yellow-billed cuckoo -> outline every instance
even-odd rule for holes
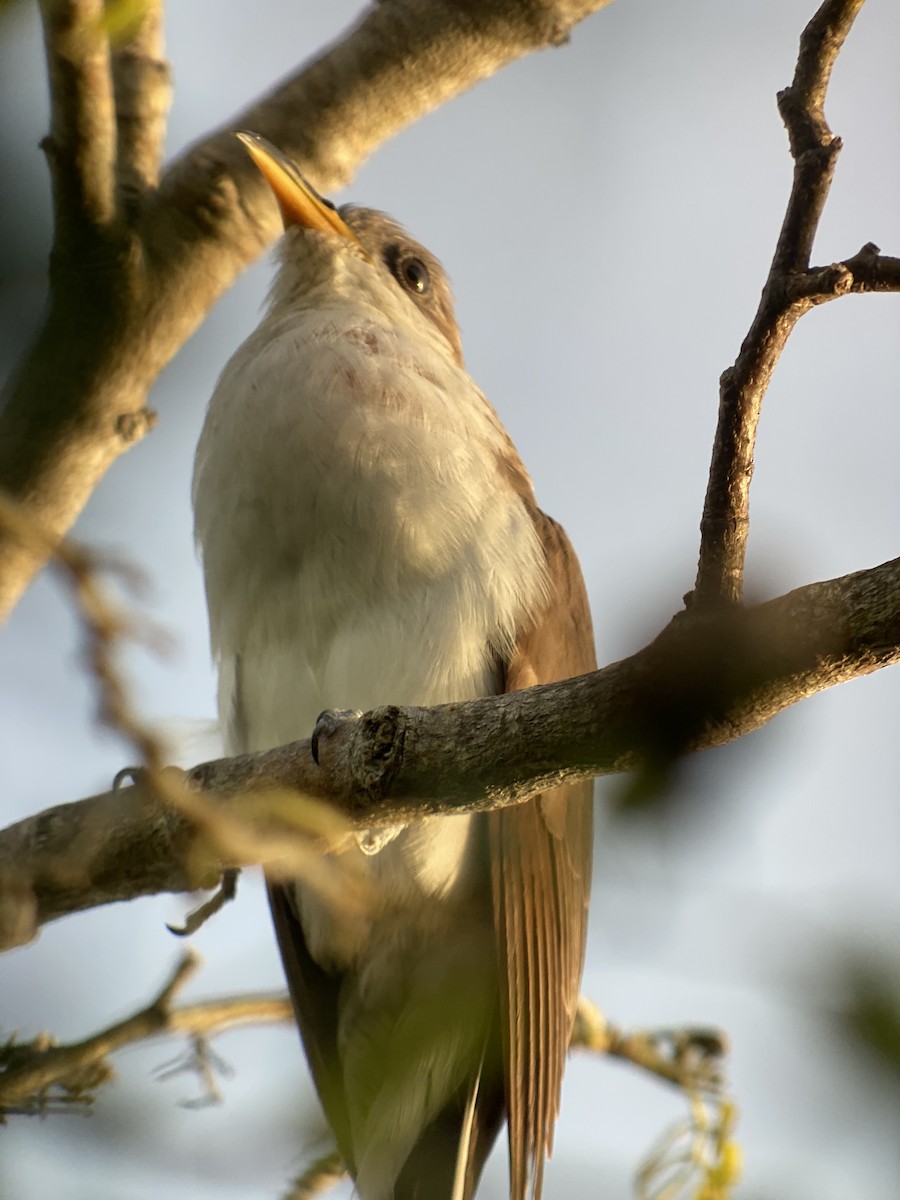
[[[258,751],[308,735],[322,709],[438,704],[494,694],[581,674],[595,666],[590,616],[578,563],[563,529],[537,507],[529,477],[493,409],[466,372],[447,279],[437,260],[383,213],[321,200],[284,155],[256,135],[239,135],[280,205],[285,231],[266,316],[225,367],[211,401],[196,457],[193,496],[219,682],[219,709],[228,751]],[[590,787],[555,788],[522,805],[487,815],[437,817],[357,836],[350,851],[372,884],[364,917],[347,915],[302,881],[269,887],[275,927],[307,1057],[324,1109],[362,1200],[469,1200],[502,1121],[508,1121],[511,1198],[539,1192],[553,1131],[582,968],[591,861]]]

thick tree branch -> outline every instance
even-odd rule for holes
[[[72,179],[90,188],[90,202],[79,205],[90,236],[55,247],[49,313],[39,336],[6,389],[0,428],[0,485],[57,539],[68,530],[111,463],[154,424],[146,396],[157,376],[239,272],[252,262],[279,231],[276,209],[258,174],[229,132],[251,126],[293,154],[314,184],[325,192],[344,184],[378,144],[422,115],[527,53],[563,42],[574,26],[609,0],[386,0],[370,8],[353,31],[265,98],[176,160],[166,173],[158,192],[113,223],[114,122],[105,37],[100,20],[80,46],[76,87],[70,82],[69,38],[62,16],[87,23],[88,11],[102,13],[101,0],[66,0],[47,6],[48,38],[61,114],[54,122],[52,145],[62,144],[57,187],[71,209],[70,161],[79,165]],[[150,183],[165,94],[151,64],[145,80],[152,106],[144,127],[123,130],[121,184]],[[9,611],[44,558],[0,525],[0,616]],[[138,41],[151,61],[159,50],[152,6]],[[65,126],[62,104],[71,91],[74,116]],[[131,96],[117,70],[118,100]],[[87,145],[93,120],[98,138]]]
[[[754,730],[800,699],[900,660],[900,558],[867,571],[808,586],[748,610],[681,614],[654,642],[630,658],[571,681],[434,709],[383,708],[342,724],[319,744],[319,763],[312,760],[309,742],[205,764],[186,773],[187,790],[165,782],[165,801],[151,782],[49,809],[0,832],[0,946],[22,944],[43,922],[97,905],[154,893],[212,885],[223,869],[255,862],[277,863],[299,837],[302,852],[287,870],[318,872],[315,885],[345,892],[350,903],[360,881],[325,874],[323,847],[339,847],[348,831],[459,811],[485,811],[521,801],[555,783],[639,768],[664,769],[679,755],[721,745]]]
[[[853,259],[826,269],[808,269],[813,242],[830,187],[841,142],[831,134],[824,115],[824,99],[834,62],[864,0],[825,0],[803,34],[793,83],[779,95],[779,108],[786,126],[795,163],[792,188],[776,249],[755,318],[734,364],[721,376],[718,422],[701,525],[701,543],[698,572],[690,602],[699,606],[740,603],[749,525],[749,499],[756,437],[762,402],[776,364],[798,319],[813,306],[851,291],[875,290],[870,286],[877,279],[879,290],[896,290],[900,273],[896,260],[877,267],[877,248],[868,247]]]

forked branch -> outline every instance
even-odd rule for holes
[[[749,503],[756,437],[763,399],[776,364],[797,321],[814,306],[849,293],[900,290],[900,259],[881,257],[876,246],[869,244],[853,257],[824,268],[809,267],[812,248],[841,147],[825,120],[824,102],[832,68],[864,0],[825,0],[803,33],[793,83],[779,95],[779,108],[786,126],[794,162],[793,183],[777,245],[755,318],[734,364],[721,375],[718,421],[701,524],[701,543],[697,576],[689,601],[693,609],[739,604],[742,598],[745,555],[749,530]]]
[[[234,1028],[248,1025],[287,1024],[295,1021],[291,1001],[285,993],[260,993],[231,996],[188,1004],[175,1003],[187,983],[196,975],[201,961],[191,952],[183,955],[158,993],[144,1007],[84,1040],[60,1046],[45,1034],[30,1042],[9,1042],[0,1049],[0,1120],[13,1114],[39,1115],[74,1104],[91,1104],[96,1089],[112,1077],[111,1055],[126,1046],[164,1036],[185,1036],[195,1048],[175,1069],[178,1073],[203,1068],[197,1057],[197,1046]],[[580,998],[571,1047],[616,1058],[686,1090],[713,1094],[721,1089],[727,1043],[720,1031],[707,1029],[622,1030],[611,1024],[590,1001]]]

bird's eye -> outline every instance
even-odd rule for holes
[[[422,260],[414,256],[410,256],[401,260],[398,266],[398,276],[403,285],[411,291],[422,295],[430,289],[430,277],[428,269]]]

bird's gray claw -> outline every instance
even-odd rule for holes
[[[311,754],[315,763],[319,765],[319,737],[328,737],[334,734],[344,722],[359,718],[362,714],[362,710],[349,710],[327,709],[319,714],[311,738]]]

